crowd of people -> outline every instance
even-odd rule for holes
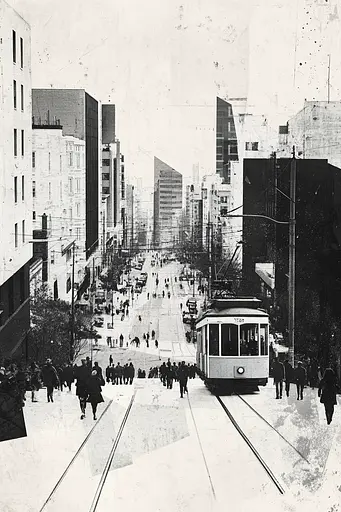
[[[188,393],[187,385],[188,379],[194,379],[197,374],[197,368],[196,364],[187,364],[183,361],[176,364],[175,362],[171,363],[170,359],[168,359],[167,363],[163,362],[160,367],[151,367],[149,371],[148,378],[160,378],[163,385],[169,389],[173,389],[173,381],[179,382],[180,392],[180,397],[183,398],[183,394],[184,392]]]
[[[308,384],[312,389],[317,388],[320,401],[324,406],[328,426],[332,421],[334,410],[334,406],[338,403],[336,398],[338,391],[338,385],[336,373],[332,368],[327,368],[323,371],[321,367],[315,362],[308,363],[308,368],[306,369],[301,361],[297,361],[297,366],[294,368],[287,359],[283,364],[277,357],[272,366],[272,375],[276,389],[276,399],[283,399],[283,385],[284,383],[286,396],[289,397],[290,393],[291,384],[296,384],[297,400],[303,400],[304,389]]]

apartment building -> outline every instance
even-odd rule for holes
[[[0,230],[1,234],[0,255],[0,357],[27,355],[27,335],[30,324],[29,289],[29,264],[32,254],[32,246],[30,242],[32,234],[31,187],[31,31],[26,21],[4,1],[0,0],[0,19],[1,33],[0,56],[1,79],[0,86],[0,185]]]

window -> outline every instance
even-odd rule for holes
[[[48,165],[49,175],[51,172],[51,154],[49,151],[48,156]]]
[[[102,159],[102,166],[110,166],[110,159]]]
[[[228,202],[228,196],[221,196],[220,199],[220,203],[227,204]]]
[[[25,198],[25,178],[22,174],[21,192],[21,196],[23,202]]]
[[[32,168],[35,168],[36,164],[36,153],[34,152],[32,152]]]
[[[258,151],[258,142],[246,142],[245,145],[245,149],[249,151]]]
[[[15,222],[14,238],[15,248],[19,247],[18,246],[18,224],[16,223]]]
[[[237,155],[238,153],[238,149],[237,144],[236,144],[233,143],[228,145],[228,154],[231,155]]]
[[[76,236],[77,240],[80,240],[81,230],[78,226],[76,229]]]
[[[69,165],[72,166],[73,166],[73,154],[71,151],[69,154]]]
[[[258,337],[258,324],[243,324],[240,328],[240,356],[259,356]]]
[[[14,109],[17,109],[17,85],[16,80],[13,80],[13,97]]]
[[[73,178],[69,178],[69,193],[72,193],[73,191]]]
[[[238,326],[233,324],[221,324],[221,340],[222,346],[221,351],[222,349],[221,356],[238,356]]]
[[[17,138],[17,129],[14,129],[14,156],[17,157],[17,141],[18,143]]]
[[[25,241],[25,220],[22,220],[22,242],[24,245]]]
[[[102,194],[107,195],[111,194],[110,193],[110,191],[109,187],[103,187],[102,190]]]
[[[219,325],[215,324],[211,324],[210,326],[209,324],[209,355],[216,356],[220,355],[219,354]]]
[[[76,191],[78,194],[81,190],[81,187],[80,178],[76,178]]]
[[[49,182],[48,186],[48,190],[49,200],[51,200],[52,196],[52,191],[51,182]]]
[[[108,173],[103,173],[102,175],[102,179],[105,181],[109,181],[110,177],[110,174]]]
[[[36,196],[36,182],[34,181],[32,181],[32,197],[35,198]]]
[[[69,218],[71,222],[72,220],[72,212],[73,214],[72,209],[71,207],[69,210]]]
[[[24,130],[21,130],[21,155],[24,156],[25,146],[25,137]]]
[[[78,152],[76,155],[76,166],[78,170],[80,167],[80,155]]]
[[[80,203],[77,203],[76,206],[76,216],[79,217],[80,215]]]
[[[14,177],[14,199],[15,203],[17,203],[18,197],[18,192],[17,181],[17,177]]]
[[[13,63],[16,63],[16,33],[13,29],[12,32],[12,47],[13,59]]]
[[[260,327],[260,348],[261,352],[260,355],[268,355],[268,326],[265,324],[261,324]]]
[[[258,151],[258,142],[253,142],[252,145],[252,151]]]
[[[21,69],[23,68],[24,64],[24,47],[23,38],[20,38],[20,65]]]
[[[33,215],[32,216],[33,220],[36,220],[36,211],[33,211],[32,213]]]
[[[54,264],[55,262],[55,252],[53,249],[51,252],[51,264]]]

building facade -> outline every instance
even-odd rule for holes
[[[31,179],[31,34],[29,25],[4,1],[0,0],[0,23],[1,29],[0,62],[1,73],[0,94],[1,107],[0,114],[0,227],[1,234],[0,255],[0,359],[3,357],[27,354],[27,334],[30,326],[29,289],[29,264],[32,254],[31,238],[32,234]]]
[[[90,96],[84,89],[33,89],[32,94],[32,108],[35,124],[42,125],[50,125],[52,120],[56,120],[62,127],[63,136],[71,137],[84,142],[85,174],[85,258],[86,262],[85,275],[90,275],[93,282],[101,267],[101,258],[99,245],[100,241],[100,210],[101,206],[100,167],[100,160],[102,147],[101,142],[101,112],[97,100]],[[84,289],[88,283],[83,283],[79,286]],[[74,215],[73,206],[71,215]],[[69,154],[73,152],[69,150]]]
[[[179,224],[182,212],[182,183],[183,179],[180,173],[154,156],[154,246],[156,247],[172,249],[179,240],[180,235]]]

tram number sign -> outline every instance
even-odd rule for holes
[[[245,322],[245,319],[244,318],[236,317],[238,318],[234,318],[234,320],[236,323],[240,323],[240,324]]]

